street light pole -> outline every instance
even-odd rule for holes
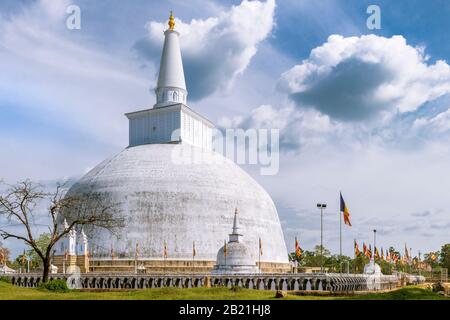
[[[323,211],[327,206],[326,204],[322,203],[318,203],[316,207],[320,209],[321,217],[321,237],[320,252],[320,256],[321,270],[322,274],[324,270],[323,269]]]

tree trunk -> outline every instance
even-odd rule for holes
[[[42,282],[44,283],[48,281],[49,274],[50,268],[50,260],[49,258],[45,258],[43,261],[43,275]]]

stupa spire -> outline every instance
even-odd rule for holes
[[[164,33],[165,37],[163,50],[161,58],[157,87],[155,91],[157,98],[157,103],[154,107],[162,107],[179,103],[187,104],[187,93],[182,58],[179,41],[179,34],[175,29],[175,19],[171,11],[168,23],[169,28]]]
[[[239,242],[239,237],[243,235],[239,233],[238,218],[238,210],[236,207],[235,211],[234,216],[232,233],[229,236],[229,241],[232,242]]]

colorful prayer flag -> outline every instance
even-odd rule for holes
[[[340,210],[343,215],[345,225],[352,226],[350,220],[350,213],[347,206],[346,205],[342,195],[342,193],[340,193]]]

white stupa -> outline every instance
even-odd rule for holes
[[[245,234],[247,245],[258,248],[258,237],[265,239],[266,246],[262,263],[289,268],[287,251],[277,211],[272,199],[262,187],[235,163],[212,151],[213,123],[187,106],[187,93],[179,41],[179,33],[174,30],[175,23],[172,14],[169,21],[169,29],[164,32],[165,38],[156,92],[156,104],[151,108],[126,114],[129,121],[129,146],[121,152],[99,164],[76,183],[68,192],[69,196],[88,196],[92,193],[101,195],[119,209],[125,217],[125,227],[120,230],[117,237],[104,230],[85,230],[92,248],[107,259],[113,246],[117,258],[133,255],[135,244],[139,243],[141,260],[163,260],[163,245],[167,242],[168,260],[192,261],[192,242],[196,244],[196,261],[209,261],[213,266],[219,248],[223,245],[223,236],[228,231],[233,219],[229,213],[236,207],[240,208],[241,231]],[[202,159],[201,163],[189,161],[193,158]],[[174,154],[176,159],[184,161],[174,161]],[[218,157],[223,161],[217,162]]]
[[[373,258],[369,261],[369,263],[364,266],[364,269],[363,274],[370,275],[382,275],[381,267],[376,263],[375,262]]]
[[[239,233],[238,220],[238,211],[236,208],[235,212],[232,232],[229,236],[229,241],[222,247],[220,249],[217,254],[217,262],[213,271],[214,274],[230,274],[253,273],[258,273],[260,271],[256,264],[256,256],[254,252],[255,250],[248,247],[244,242],[240,241],[240,237],[244,235]]]

